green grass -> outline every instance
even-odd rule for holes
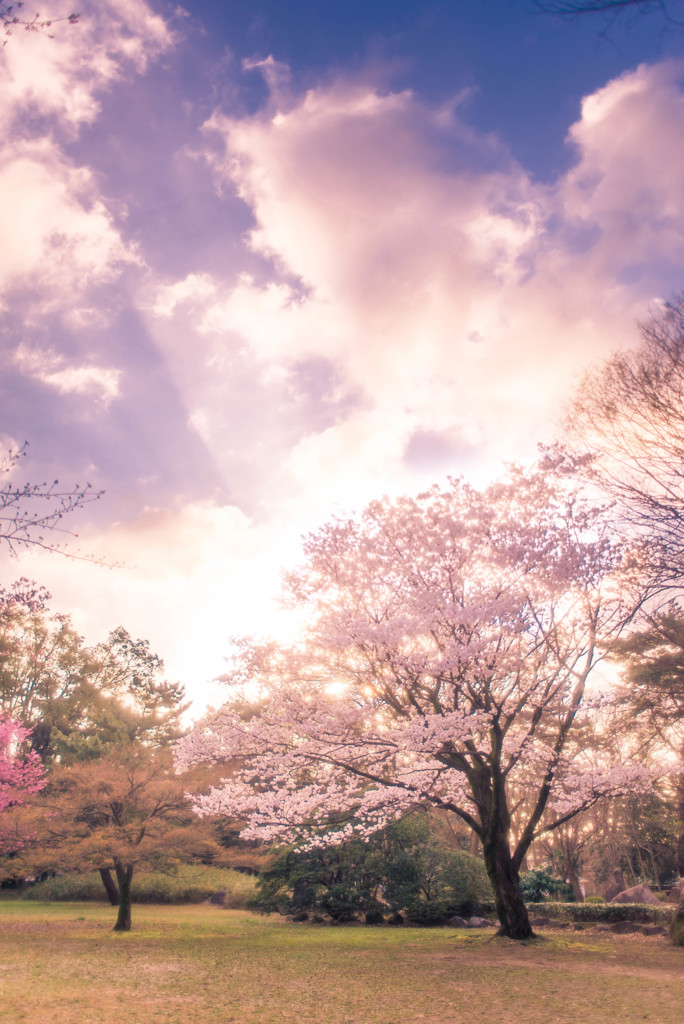
[[[133,932],[113,934],[114,910],[89,904],[46,904],[15,901],[0,904],[0,1020],[12,1024],[39,1020],[42,1024],[228,1024],[524,1024],[632,1024],[680,1024],[684,992],[684,952],[657,938],[586,933],[550,937],[523,945],[467,931],[289,925],[279,918],[259,918],[244,912],[204,906],[138,906],[133,909]]]
[[[218,890],[226,890],[226,907],[243,908],[247,899],[254,894],[255,877],[233,870],[209,867],[201,865],[180,865],[173,871],[150,871],[133,875],[133,903],[201,903]],[[45,901],[90,901],[101,902],[106,900],[103,885],[97,872],[78,875],[61,875],[27,887],[17,895],[22,899]]]

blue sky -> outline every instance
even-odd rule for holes
[[[525,166],[543,179],[565,169],[570,159],[565,142],[568,124],[576,117],[582,97],[636,64],[683,55],[682,28],[669,23],[656,8],[645,16],[626,10],[619,18],[598,14],[570,19],[544,13],[530,0],[452,0],[448,2],[314,2],[219,3],[201,0],[190,8],[207,33],[205,44],[216,61],[228,46],[238,61],[272,54],[289,66],[298,89],[304,89],[340,71],[382,77],[389,88],[413,90],[430,103],[442,104],[465,89],[471,94],[467,110],[468,120],[482,130],[496,132]],[[263,102],[263,89],[257,88],[243,98],[247,105]],[[671,14],[683,13],[684,5],[673,3]]]
[[[277,607],[280,571],[297,559],[302,533],[381,494],[411,491],[453,472],[484,480],[507,458],[533,458],[537,442],[552,439],[573,384],[589,365],[638,340],[634,324],[682,285],[684,242],[684,31],[659,15],[562,19],[540,13],[529,0],[434,3],[194,3],[181,7],[152,0],[84,2],[78,26],[56,25],[54,37],[16,32],[0,54],[3,93],[0,234],[0,432],[4,444],[31,442],[20,472],[35,480],[89,481],[107,493],[78,522],[81,548],[126,567],[115,571],[34,553],[3,565],[5,577],[34,575],[93,642],[120,624],[152,645],[200,703],[217,692],[206,682],[221,671],[230,636],[246,632],[287,634],[292,625]]]

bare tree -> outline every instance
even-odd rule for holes
[[[104,492],[95,492],[89,484],[75,486],[69,490],[62,489],[58,480],[48,483],[31,483],[15,484],[9,479],[0,489],[0,546],[6,545],[15,557],[22,548],[39,548],[68,555],[73,558],[88,557],[67,551],[61,538],[78,536],[64,525],[66,517],[90,502],[98,500]],[[0,461],[0,474],[8,478],[26,454],[28,446],[25,442],[21,447],[12,449]]]
[[[646,550],[652,580],[663,588],[684,588],[684,293],[662,306],[656,314],[640,325],[642,344],[638,349],[619,352],[601,366],[589,372],[581,383],[566,416],[566,426],[571,442],[593,451],[595,478],[615,499],[624,526],[648,538]]]

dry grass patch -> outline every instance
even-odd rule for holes
[[[134,932],[114,935],[111,909],[75,904],[0,903],[0,1021],[40,1021],[45,1024],[238,1024],[478,1024],[603,1024],[617,1020],[624,1023],[680,1024],[684,993],[684,956],[661,939],[629,936],[554,936],[524,945],[453,930],[297,926],[207,906],[134,908]]]

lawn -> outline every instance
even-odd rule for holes
[[[681,1024],[684,1001],[684,950],[669,947],[664,939],[587,933],[553,934],[525,946],[465,931],[290,925],[277,918],[258,918],[245,912],[205,906],[134,906],[134,930],[127,934],[112,933],[113,909],[85,904],[16,902],[0,902],[0,1021],[39,1021],[43,1024],[329,1024],[605,1024],[650,1021],[654,1024]]]

